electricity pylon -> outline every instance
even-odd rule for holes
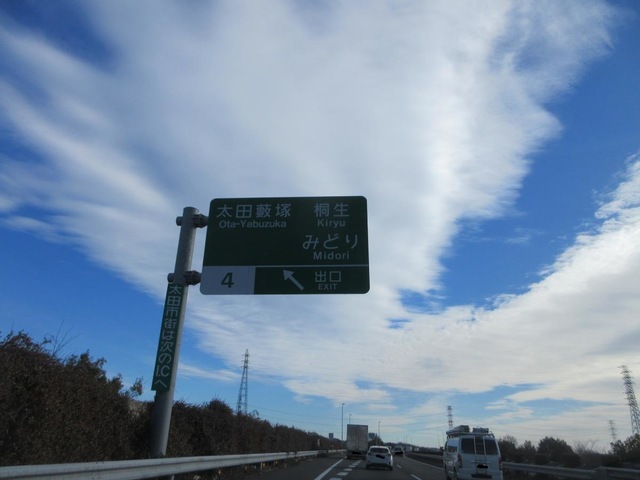
[[[247,415],[248,409],[248,377],[249,355],[248,349],[247,349],[244,356],[244,360],[242,376],[238,398],[236,410],[237,414],[243,413],[243,414]]]
[[[631,425],[632,435],[640,435],[640,412],[634,391],[632,378],[626,365],[623,365],[618,368],[621,368],[627,397],[627,402],[630,409]]]

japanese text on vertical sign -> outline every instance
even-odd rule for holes
[[[176,350],[176,345],[178,336],[179,320],[185,286],[172,283],[168,285],[163,315],[160,335],[152,385],[152,390],[159,391],[168,391],[170,386]]]

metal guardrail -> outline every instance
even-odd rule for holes
[[[321,451],[289,452],[239,455],[188,457],[118,461],[4,467],[0,467],[0,479],[22,480],[55,479],[85,480],[98,478],[102,480],[136,480],[218,469],[228,467],[297,459],[339,452],[339,450],[333,451],[319,450]],[[640,480],[640,470],[603,467],[592,469],[582,469],[504,462],[502,468],[559,477],[574,478],[588,480]],[[420,456],[435,459],[443,457],[435,455],[416,454]]]
[[[0,479],[24,480],[47,479],[58,479],[83,480],[88,479],[113,480],[136,480],[218,469],[220,468],[295,459],[315,456],[328,453],[325,449],[320,451],[290,452],[254,454],[171,458],[79,463],[0,467]]]
[[[524,464],[508,462],[503,462],[503,468],[505,469],[522,471],[528,473],[535,473],[548,475],[554,477],[574,478],[588,480],[640,480],[640,470],[605,467],[598,467],[594,469],[582,469],[528,464]],[[442,460],[442,455],[420,454],[412,454],[433,460]]]
[[[534,465],[504,462],[502,468],[523,471],[529,473],[537,473],[557,477],[575,478],[589,480],[640,480],[640,470],[605,467],[598,467],[594,469],[583,469],[560,467],[540,465]]]

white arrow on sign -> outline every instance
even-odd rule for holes
[[[304,288],[293,276],[294,271],[284,270],[283,271],[284,277],[284,281],[289,280],[297,286],[300,290],[304,290]]]

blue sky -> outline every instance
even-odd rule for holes
[[[455,422],[491,427],[497,434],[535,441],[548,435],[607,449],[612,419],[621,439],[631,435],[620,364],[640,373],[637,326],[640,310],[640,156],[640,93],[634,80],[640,76],[640,10],[634,1],[492,2],[490,9],[475,2],[233,2],[7,1],[0,3],[0,230],[4,271],[0,331],[24,330],[38,340],[50,334],[65,340],[64,355],[86,351],[107,360],[106,370],[128,384],[143,376],[148,401],[167,275],[173,267],[179,230],[174,219],[189,205],[206,214],[211,198],[361,195],[367,197],[371,288],[366,295],[262,296],[202,296],[197,287],[190,291],[175,398],[198,404],[218,397],[235,408],[245,349],[250,351],[248,406],[270,421],[339,436],[342,418],[381,429],[382,439],[435,446],[443,439],[450,404]],[[201,270],[205,231],[199,231],[193,267]]]

